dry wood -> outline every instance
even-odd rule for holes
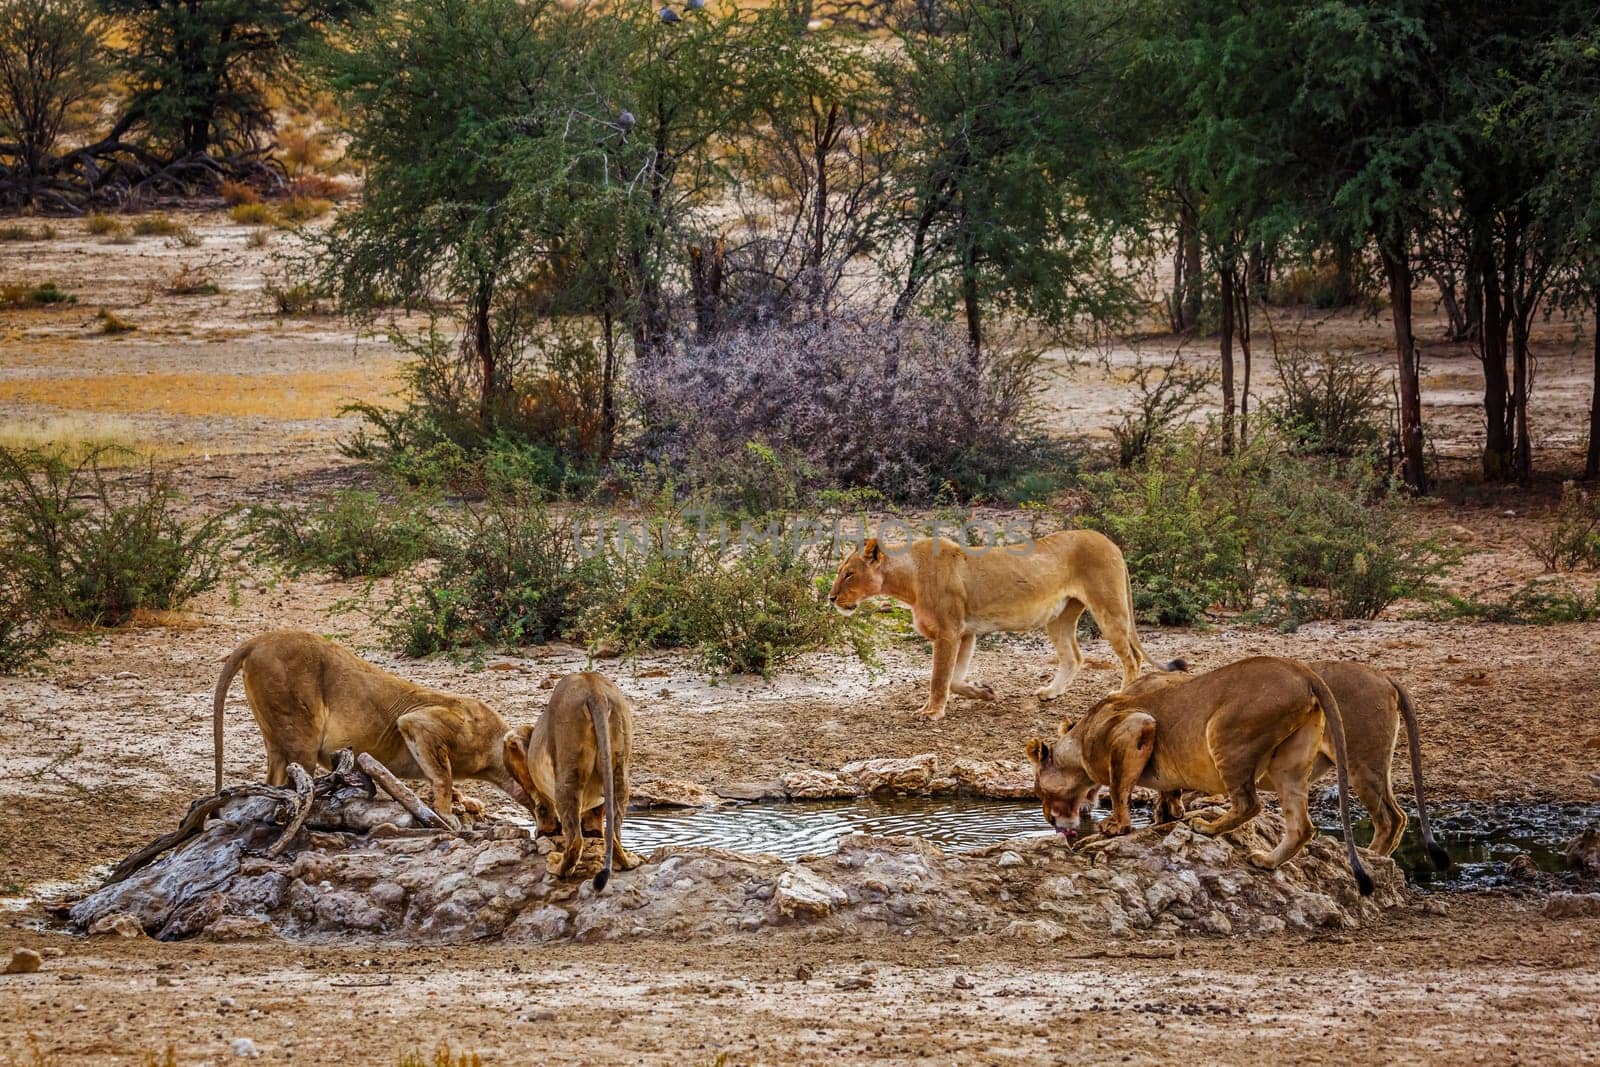
[[[314,798],[314,784],[309,774],[296,762],[290,762],[285,769],[296,790],[296,806],[293,814],[278,838],[267,850],[267,857],[277,857],[287,848],[303,826],[312,809]]]
[[[356,757],[356,763],[364,771],[385,791],[421,823],[454,832],[459,828],[448,818],[437,813],[396,777],[379,761],[368,753],[363,752]]]

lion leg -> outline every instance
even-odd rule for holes
[[[961,640],[954,665],[950,687],[951,692],[964,697],[994,701],[999,698],[991,686],[980,684],[972,684],[965,681],[975,647],[976,634],[964,634]]]
[[[1374,825],[1374,833],[1369,849],[1384,855],[1391,855],[1400,842],[1409,820],[1394,794],[1391,782],[1384,776],[1351,773],[1350,780],[1352,791],[1367,810]]]
[[[1172,823],[1181,820],[1185,814],[1185,807],[1182,790],[1161,791],[1154,815],[1155,823],[1160,824]]]
[[[1249,858],[1252,863],[1267,869],[1275,869],[1297,854],[1316,833],[1309,815],[1308,795],[1311,769],[1322,734],[1322,725],[1320,718],[1299,728],[1276,749],[1268,763],[1266,777],[1272,791],[1277,795],[1283,814],[1285,826],[1284,836],[1271,852],[1252,852]]]
[[[1110,792],[1112,803],[1112,813],[1100,826],[1100,832],[1107,835],[1119,835],[1127,832],[1131,825],[1130,807],[1132,790],[1145,770],[1153,752],[1155,725],[1147,716],[1135,716],[1124,723],[1110,740],[1113,747],[1110,764]]]
[[[622,844],[622,827],[630,797],[630,786],[626,761],[615,754],[613,760],[613,777],[616,799],[616,837],[611,846],[613,866],[619,870],[629,870],[637,867],[644,862],[642,857],[625,849]]]
[[[933,662],[929,695],[926,702],[916,713],[917,717],[937,721],[944,716],[954,669],[959,649],[959,639],[940,634],[933,639]]]
[[[1035,692],[1041,700],[1053,699],[1064,694],[1082,667],[1083,659],[1077,636],[1078,623],[1085,608],[1084,602],[1074,599],[1069,601],[1061,613],[1047,624],[1047,633],[1057,652],[1057,672],[1050,683]]]
[[[436,709],[423,708],[406,713],[397,719],[395,725],[423,776],[427,778],[432,788],[432,804],[435,812],[448,822],[453,821],[454,784],[449,754],[449,730],[438,722]]]
[[[562,844],[560,853],[552,853],[548,862],[555,865],[556,876],[562,878],[569,876],[582,859],[584,848],[581,805],[584,777],[581,768],[572,767],[565,770],[557,787],[556,807],[562,838]]]
[[[1130,611],[1126,611],[1119,605],[1114,609],[1104,605],[1093,613],[1096,621],[1123,669],[1122,688],[1126,688],[1136,680],[1140,670],[1141,660],[1138,651],[1135,621]]]

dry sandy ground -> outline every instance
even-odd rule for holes
[[[247,1035],[272,1059],[393,1062],[401,1049],[447,1039],[491,1062],[773,1062],[791,1059],[981,1061],[1346,1060],[1359,1053],[1397,1060],[1600,1059],[1600,922],[1540,919],[1537,900],[1451,894],[1442,917],[1417,908],[1372,931],[1319,941],[1184,941],[1180,959],[1079,958],[997,939],[817,943],[801,934],[722,945],[572,945],[537,953],[497,946],[413,949],[82,942],[40,930],[36,898],[76,883],[170,825],[210,781],[209,696],[221,658],[241,639],[270,626],[299,626],[339,637],[417,680],[485,697],[518,722],[537,714],[546,676],[587,663],[582,650],[552,646],[482,664],[403,660],[378,650],[378,633],[365,615],[332,611],[362,587],[309,577],[289,581],[246,559],[225,587],[163,625],[102,634],[62,648],[39,676],[0,680],[0,897],[12,896],[0,939],[62,950],[38,976],[0,979],[0,1062],[32,1063],[26,1034],[62,1063],[134,1062],[173,1043],[182,1063],[226,1060],[230,1039]],[[246,228],[194,215],[203,245],[185,250],[160,237],[109,246],[66,223],[57,242],[0,246],[0,281],[55,281],[80,297],[75,307],[0,312],[0,441],[74,435],[119,440],[157,451],[197,508],[308,494],[361,477],[332,447],[352,425],[337,409],[348,398],[382,399],[394,386],[394,350],[329,318],[275,316],[260,293],[268,253],[246,246]],[[601,665],[641,702],[635,751],[639,773],[726,785],[883,754],[1017,759],[1024,738],[1083,708],[1116,683],[1108,662],[1086,672],[1063,700],[1044,708],[1030,694],[1048,668],[1043,635],[1023,635],[980,647],[973,671],[1000,691],[997,705],[958,700],[935,726],[909,718],[923,698],[928,653],[917,640],[890,644],[879,675],[844,657],[818,654],[778,679],[707,680],[672,656]],[[1313,624],[1290,636],[1249,626],[1147,632],[1149,653],[1213,666],[1256,652],[1365,659],[1406,679],[1424,712],[1426,781],[1437,799],[1600,800],[1586,776],[1600,769],[1600,719],[1594,694],[1600,624],[1537,628],[1420,622],[1398,608],[1375,623]],[[1430,531],[1470,553],[1451,580],[1464,592],[1501,597],[1542,570],[1527,546],[1557,493],[1554,477],[1529,490],[1485,488],[1467,478],[1478,437],[1476,361],[1459,346],[1428,345],[1425,416],[1452,484],[1420,511]],[[1061,433],[1100,432],[1128,400],[1127,372],[1138,359],[1165,359],[1172,342],[1153,340],[1054,362],[1049,421]],[[1580,441],[1590,365],[1570,326],[1546,326],[1536,390],[1535,430],[1544,470],[1571,470]],[[1320,322],[1282,313],[1281,333],[1297,329],[1386,365],[1386,321],[1349,313]],[[235,686],[226,732],[229,779],[260,775],[261,745]],[[216,296],[169,297],[162,280],[184,263],[208,264],[224,291]],[[96,333],[100,305],[139,325],[130,335]],[[870,967],[870,987],[835,989]]]

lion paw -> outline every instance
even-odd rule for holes
[[[1131,828],[1131,822],[1127,819],[1117,819],[1109,818],[1100,823],[1098,829],[1101,834],[1108,836],[1120,836],[1128,833]]]
[[[486,813],[486,809],[483,803],[462,793],[458,790],[452,790],[452,810],[463,814],[474,820],[482,818]]]
[[[1248,856],[1248,861],[1253,865],[1260,868],[1268,870],[1274,870],[1277,866],[1271,853],[1264,851],[1257,850],[1251,852]]]
[[[630,851],[623,850],[620,857],[614,858],[613,866],[619,870],[631,870],[645,863],[643,857]]]
[[[924,719],[930,721],[937,721],[943,718],[945,714],[945,709],[942,705],[936,707],[929,704],[925,704],[914,713],[914,718]]]

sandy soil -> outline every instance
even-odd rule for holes
[[[313,576],[289,581],[245,559],[229,584],[159,625],[93,635],[61,649],[38,676],[0,679],[0,942],[60,949],[38,976],[0,979],[0,1062],[31,1063],[27,1034],[61,1062],[122,1063],[176,1045],[180,1063],[226,1060],[232,1038],[250,1036],[269,1059],[382,1061],[445,1038],[494,1062],[772,1062],[789,1059],[980,1061],[1348,1059],[1360,1052],[1404,1060],[1600,1059],[1600,923],[1539,918],[1540,900],[1458,894],[1359,934],[1319,940],[1183,941],[1181,959],[1076,958],[992,938],[820,944],[801,935],[724,945],[566,946],[529,955],[509,947],[399,949],[83,942],[42,930],[37,898],[63,891],[170,825],[210,782],[209,696],[221,658],[241,639],[270,626],[299,626],[338,637],[416,680],[483,696],[517,722],[537,714],[546,677],[587,663],[582,650],[553,646],[480,664],[402,660],[381,650],[370,618],[333,609],[362,588]],[[384,399],[394,387],[394,350],[329,318],[276,316],[261,292],[266,275],[282,269],[222,217],[186,216],[205,241],[191,250],[159,237],[109,245],[66,222],[56,242],[0,245],[0,282],[54,280],[79,297],[76,306],[0,312],[0,439],[105,438],[156,451],[197,508],[312,494],[362,477],[333,447],[353,425],[337,411],[348,398]],[[638,702],[638,773],[723,785],[770,779],[794,767],[834,768],[853,758],[937,751],[942,757],[1017,758],[1024,738],[1081,709],[1116,683],[1105,646],[1066,698],[1042,708],[1031,692],[1048,669],[1042,634],[985,642],[973,670],[1001,693],[997,705],[958,700],[937,726],[911,720],[926,681],[927,647],[915,639],[889,645],[877,675],[844,656],[817,655],[778,679],[705,679],[673,656],[602,664]],[[1537,628],[1424,622],[1398,608],[1374,623],[1313,624],[1292,635],[1243,626],[1146,632],[1149,653],[1214,666],[1253,652],[1364,659],[1406,679],[1423,710],[1427,783],[1436,799],[1596,801],[1600,738],[1592,665],[1600,655],[1600,624]],[[1420,512],[1431,532],[1469,553],[1451,580],[1463,593],[1505,595],[1542,571],[1527,545],[1579,458],[1590,367],[1572,325],[1544,326],[1533,414],[1543,482],[1529,490],[1483,487],[1473,480],[1481,377],[1468,349],[1430,341],[1424,350],[1426,421],[1448,483]],[[1047,420],[1055,432],[1096,437],[1128,401],[1127,374],[1140,359],[1166,360],[1174,343],[1154,339],[1053,358]],[[1279,311],[1274,327],[1387,364],[1387,320],[1350,313],[1319,319]],[[261,744],[235,687],[226,731],[229,779],[260,775]],[[170,297],[163,281],[184,262],[207,267],[224,290],[215,296]],[[140,326],[117,337],[95,332],[101,305]],[[1210,346],[1189,343],[1193,359],[1211,359]],[[868,987],[836,989],[867,971]]]

